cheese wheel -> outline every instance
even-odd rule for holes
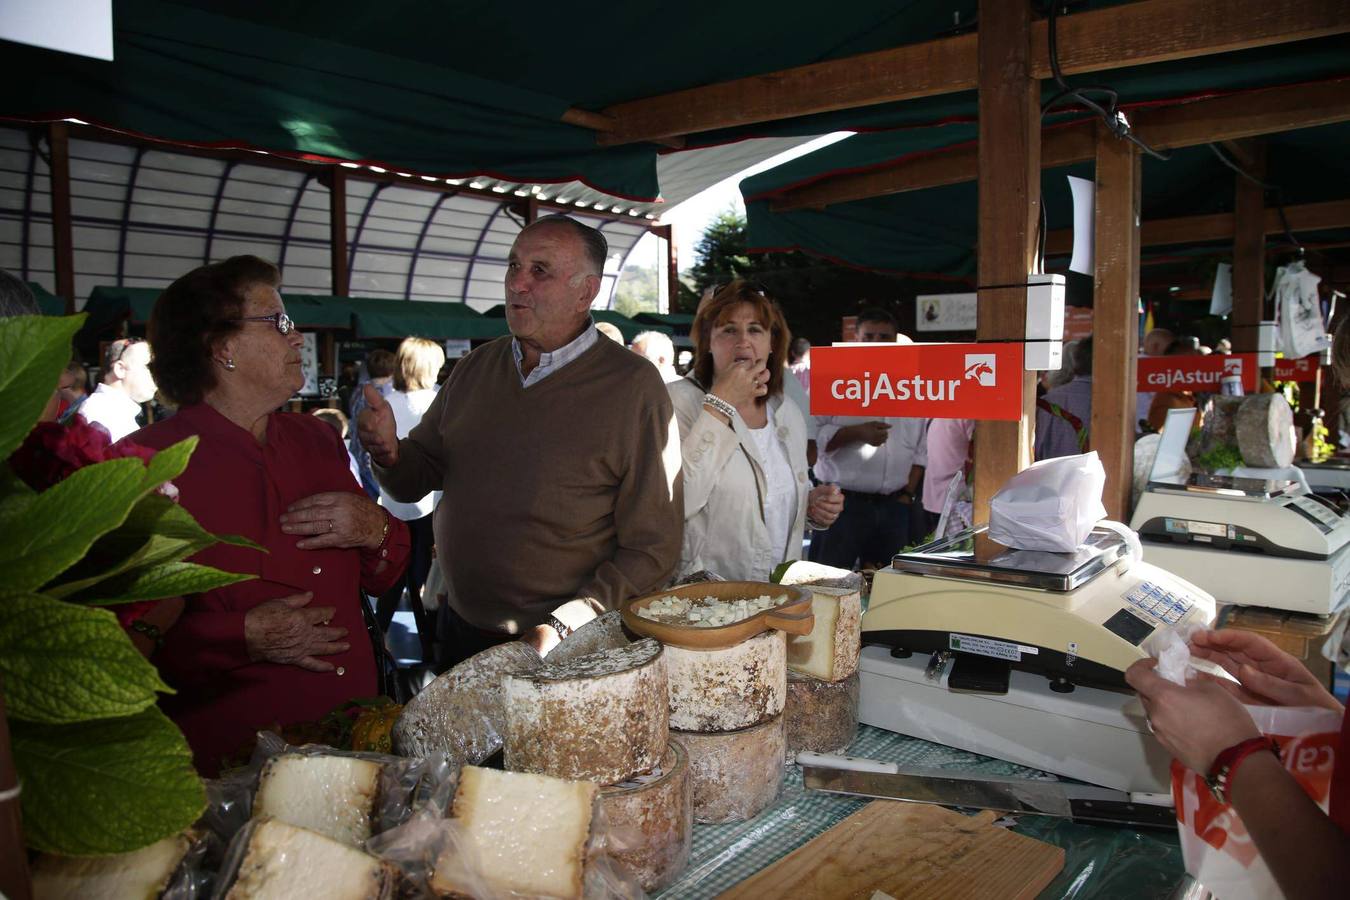
[[[468,766],[462,771],[450,813],[460,829],[460,839],[447,845],[436,862],[428,886],[440,896],[483,896],[474,889],[480,878],[490,896],[566,898],[580,900],[583,894],[587,843],[590,837],[598,787],[590,783]]]
[[[778,795],[784,775],[785,746],[783,717],[779,716],[765,723],[738,731],[723,733],[671,732],[688,752],[693,802],[693,818],[696,823],[719,823],[739,821],[752,818],[772,803]]]
[[[408,702],[391,731],[395,750],[402,756],[423,758],[436,751],[446,751],[452,763],[479,764],[502,748],[505,716],[502,700],[502,681],[506,673],[531,671],[544,665],[538,653],[521,641],[509,641],[486,650],[467,659],[440,676]]]
[[[396,871],[393,865],[357,849],[314,832],[272,819],[260,819],[248,836],[246,850],[225,900],[296,900],[300,898],[330,898],[334,900],[383,900],[392,896],[396,885]]]
[[[856,671],[843,681],[830,682],[789,671],[784,716],[785,728],[786,762],[794,762],[798,752],[803,750],[821,753],[838,753],[848,747],[857,736],[860,677]]]
[[[635,641],[624,628],[621,614],[618,610],[608,612],[592,620],[561,641],[547,656],[547,663],[552,664],[565,663],[577,658],[606,650],[620,648]]]
[[[609,827],[608,853],[637,877],[644,891],[654,893],[671,883],[686,866],[690,854],[692,831],[692,795],[687,752],[677,741],[671,740],[660,764],[660,774],[643,783],[631,781],[601,788],[601,802]]]
[[[787,650],[787,662],[789,669],[832,682],[845,680],[857,672],[861,641],[861,592],[856,588],[844,588],[819,585],[805,585],[812,593],[813,628],[809,634],[790,636]]]
[[[505,768],[610,785],[657,766],[668,743],[667,670],[662,645],[651,638],[627,646],[582,657],[560,664],[548,664],[531,673],[507,676],[504,683],[506,717]]]
[[[1237,442],[1245,463],[1252,467],[1281,468],[1291,465],[1295,450],[1293,412],[1283,395],[1275,393],[1249,395],[1243,401],[1234,418]]]
[[[727,649],[698,650],[667,646],[671,728],[686,731],[721,732],[738,730],[765,722],[781,714],[786,694],[786,634],[770,629]]]

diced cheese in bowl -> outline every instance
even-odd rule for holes
[[[762,594],[755,597],[728,599],[724,600],[713,596],[698,598],[688,598],[675,595],[667,595],[636,609],[637,616],[661,623],[705,628],[720,627],[742,621],[782,603],[787,597]]]

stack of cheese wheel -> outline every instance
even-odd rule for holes
[[[668,649],[651,638],[628,643],[617,613],[608,613],[560,643],[540,669],[507,676],[503,683],[505,715],[504,762],[506,769],[599,784],[599,802],[609,826],[608,854],[636,875],[645,892],[655,892],[673,881],[688,862],[692,829],[689,772],[686,752],[669,738]]]
[[[702,823],[733,822],[751,818],[773,802],[779,792],[784,772],[784,727],[782,714],[787,690],[787,637],[782,631],[768,630],[726,649],[701,650],[667,646],[671,732],[688,751],[693,793],[693,820]]]
[[[861,599],[862,577],[856,573],[807,563],[795,563],[783,574],[782,583],[799,585],[812,591],[813,630],[808,635],[788,637],[787,660],[789,671],[785,708],[786,760],[793,761],[798,752],[838,753],[848,747],[856,736],[858,724]]]

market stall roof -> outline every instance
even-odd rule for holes
[[[18,45],[5,45],[11,68],[26,75],[0,84],[0,112],[18,119],[74,118],[136,134],[202,146],[251,148],[298,157],[361,162],[442,178],[485,176],[509,182],[582,182],[620,199],[655,200],[659,194],[655,144],[598,147],[594,130],[563,122],[568,109],[597,110],[623,100],[932,38],[951,26],[949,6],[925,1],[898,11],[886,0],[854,0],[847,16],[823,16],[808,29],[768,0],[731,4],[696,2],[656,23],[644,8],[623,9],[599,0],[563,5],[528,1],[512,5],[410,3],[375,5],[345,0],[323,4],[242,4],[212,0],[122,0],[113,8],[115,59],[111,64]],[[712,34],[720,36],[718,53],[692,52]]]
[[[964,279],[974,276],[977,202],[976,182],[969,181],[833,204],[822,208],[783,209],[782,199],[796,190],[842,174],[909,164],[968,149],[975,138],[975,123],[960,121],[920,128],[893,130],[856,136],[745,180],[741,187],[747,206],[749,248],[754,252],[799,249],[850,265],[903,274]],[[1337,199],[1350,194],[1343,186],[1350,175],[1350,158],[1342,151],[1350,137],[1350,124],[1340,123],[1267,135],[1267,169],[1264,181],[1280,189],[1267,200],[1288,205]],[[1168,161],[1143,157],[1143,220],[1232,211],[1234,173],[1207,145],[1170,149]],[[1065,174],[1093,179],[1092,162],[1043,169],[1042,188],[1048,230],[1072,227],[1072,209]],[[1304,243],[1333,239],[1337,233],[1315,230],[1296,234]]]
[[[51,293],[39,283],[31,281],[27,283],[43,315],[65,315],[65,303],[64,299]]]

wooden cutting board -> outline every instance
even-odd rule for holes
[[[944,900],[1036,897],[1064,867],[1065,850],[991,825],[997,814],[987,811],[969,817],[937,806],[877,799],[774,864],[720,895],[719,900],[760,900],[767,897],[791,897],[795,900],[867,900],[878,890],[900,900]]]

